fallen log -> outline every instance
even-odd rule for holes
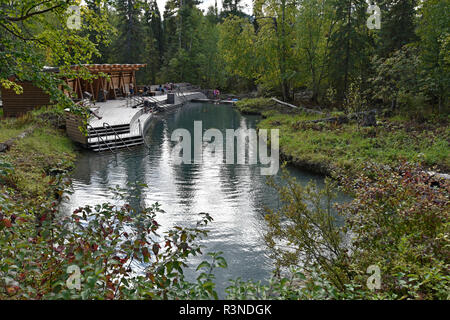
[[[272,100],[279,104],[290,107],[295,109],[299,109],[305,112],[310,113],[320,114],[323,115],[324,113],[320,111],[306,108],[305,107],[297,106],[284,102],[275,98],[271,98],[271,100]]]
[[[432,177],[436,176],[437,177],[443,179],[449,180],[450,179],[450,175],[448,174],[443,173],[439,173],[432,171],[428,171],[427,173]]]
[[[334,117],[325,118],[314,120],[304,121],[305,123],[336,122],[340,124],[346,123],[350,120],[355,119],[360,119],[361,116],[363,116],[362,122],[362,126],[376,126],[376,117],[375,117],[377,110],[371,110],[367,111],[349,114],[349,115]],[[319,114],[320,115],[325,115],[325,113],[320,111],[306,108],[305,107],[297,106],[281,101],[275,98],[270,99],[274,101],[279,104],[293,108],[302,110],[303,112]]]
[[[25,138],[26,136],[30,134],[34,131],[35,127],[31,127],[21,133],[17,136],[8,140],[3,143],[0,143],[0,152],[4,152],[8,151],[13,144],[18,140]]]

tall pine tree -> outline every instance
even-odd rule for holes
[[[118,29],[118,36],[115,45],[115,58],[118,63],[140,63],[143,51],[142,40],[144,33],[144,29],[141,20],[142,7],[143,3],[141,0],[116,0],[115,5],[118,15],[119,21],[117,29]]]
[[[156,77],[160,70],[162,62],[163,48],[163,44],[162,23],[160,14],[156,0],[150,0],[145,3],[144,9],[143,26],[144,34],[143,38],[144,48],[142,59],[148,66],[143,70],[144,75],[143,79],[146,83],[150,83],[154,84],[158,81]]]
[[[379,4],[382,14],[382,25],[379,34],[379,41],[378,46],[379,56],[386,57],[391,53],[398,50],[406,44],[412,42],[416,39],[415,30],[415,20],[417,0],[381,0]]]
[[[365,0],[332,0],[336,15],[336,19],[338,22],[336,31],[331,36],[330,61],[329,59],[330,80],[331,84],[337,89],[338,96],[337,97],[339,101],[343,101],[350,85],[356,78],[361,77],[368,68],[370,60],[368,49],[369,40],[368,29],[366,24],[368,15],[366,14],[367,8],[367,4]]]

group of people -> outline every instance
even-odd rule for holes
[[[160,92],[163,94],[164,94],[170,91],[171,90],[173,90],[174,86],[173,84],[164,84],[164,86],[160,84],[159,87],[157,87],[155,91]],[[150,94],[151,90],[151,86],[146,85],[139,90],[139,93],[146,95]],[[132,93],[132,88],[130,84],[130,93]]]
[[[155,91],[160,92],[162,93],[160,94],[167,94],[167,93],[172,91],[177,88],[177,85],[172,83],[165,83],[164,85],[160,84],[159,85],[156,89]],[[145,86],[139,90],[139,94],[148,95],[152,91],[151,86]],[[218,89],[214,89],[213,92],[213,96],[215,100],[219,100],[220,98],[220,92]],[[130,94],[133,95],[134,93],[134,89],[133,84],[129,84]]]
[[[159,91],[163,93],[163,94],[168,92],[174,90],[175,86],[173,83],[168,83],[164,84],[164,86],[160,84],[158,88],[157,87],[157,91]]]

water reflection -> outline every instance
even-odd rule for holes
[[[198,219],[198,213],[207,212],[215,219],[209,228],[210,233],[208,238],[201,243],[206,246],[204,252],[223,251],[229,266],[227,270],[221,270],[216,275],[219,291],[223,291],[227,284],[228,279],[237,278],[260,280],[268,279],[271,273],[272,264],[266,253],[262,237],[265,224],[264,219],[265,207],[277,207],[279,203],[278,197],[273,190],[266,185],[266,177],[260,175],[260,165],[229,165],[216,163],[208,152],[204,152],[202,164],[175,165],[171,156],[171,151],[175,144],[170,139],[172,131],[178,128],[184,128],[190,131],[193,139],[194,121],[202,120],[203,131],[212,128],[220,129],[225,138],[225,129],[255,128],[259,116],[242,116],[230,106],[203,104],[189,104],[176,112],[162,116],[147,134],[146,139],[151,148],[141,147],[121,151],[116,154],[105,153],[101,154],[88,152],[82,154],[78,160],[73,176],[73,187],[74,191],[69,200],[63,203],[62,210],[67,213],[82,205],[97,204],[112,200],[109,188],[117,185],[124,187],[127,183],[142,182],[149,186],[138,190],[141,197],[140,201],[148,205],[159,201],[166,213],[161,215],[157,220],[166,230],[176,225],[183,226],[193,226]],[[293,169],[289,170],[302,184],[314,179],[319,185],[323,185],[323,177]],[[195,256],[190,262],[191,266],[198,264],[203,258]],[[188,277],[192,277],[191,270],[186,270]]]

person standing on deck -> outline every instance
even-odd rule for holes
[[[134,88],[132,83],[129,84],[129,89],[130,95],[133,95],[134,93]]]
[[[217,100],[219,99],[220,91],[217,89],[216,89],[213,91],[214,99],[218,99]]]

